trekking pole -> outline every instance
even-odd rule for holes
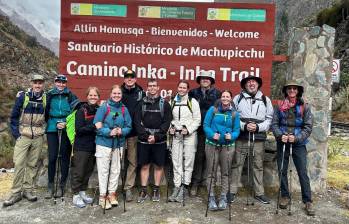
[[[279,187],[277,200],[276,213],[277,215],[279,211],[279,206],[281,195],[281,185],[282,175],[284,163],[284,157],[285,153],[286,143],[283,144],[282,155],[281,164],[279,172]]]
[[[171,165],[169,164],[168,165],[167,172],[166,183],[167,181],[166,197],[166,203],[170,202],[169,201],[169,181]],[[168,159],[169,163],[172,163],[169,161],[172,161],[172,155],[170,154],[172,154],[173,140],[173,136],[171,133],[170,135],[169,138],[170,136],[169,142],[170,140],[170,146],[169,150],[171,153],[168,153]],[[174,124],[171,124],[171,128],[174,128]]]
[[[183,198],[182,205],[184,208],[185,204],[185,190],[184,192],[185,184],[185,159],[184,142],[185,136],[186,135],[182,134],[183,151],[182,152],[182,169],[183,173],[182,180],[183,194]],[[184,128],[186,129],[186,127],[184,124],[183,127]]]
[[[54,190],[54,204],[58,203],[57,202],[57,198],[58,184],[59,184],[61,180],[60,176],[61,158],[61,147],[62,133],[62,129],[58,129],[58,154],[57,161],[56,174],[56,178]],[[63,191],[62,193],[62,202],[63,200]]]
[[[254,150],[255,140],[255,135],[253,131],[252,136],[252,140],[251,149],[252,153],[251,164],[252,167],[251,172],[252,170],[251,174],[252,178],[250,187],[250,195],[252,199],[252,201],[251,205],[254,205],[254,201],[253,199],[255,195],[254,186],[254,166],[253,166],[255,154]]]
[[[215,141],[216,143],[215,149],[213,155],[212,170],[212,175],[210,180],[209,189],[208,195],[207,198],[207,205],[206,210],[205,217],[207,217],[209,205],[209,199],[212,186],[213,176],[214,178],[214,174],[215,168],[214,170],[215,160],[215,154],[217,150],[218,152],[218,140]]]
[[[106,192],[105,197],[103,210],[103,214],[105,214],[106,206],[106,204],[108,193],[109,182],[111,169],[112,161],[112,157],[114,149],[115,142],[115,138],[113,135],[112,140],[112,145],[109,158],[110,160],[109,162],[108,175],[106,187]],[[116,114],[112,117],[113,121],[113,128],[115,128],[114,126],[115,120],[118,115],[118,113],[114,113]]]
[[[290,171],[289,177],[290,179],[289,183],[290,181],[289,194],[290,198],[289,203],[289,209],[288,214],[289,216],[292,215],[291,209],[292,203],[292,178],[293,180],[292,175],[292,166],[290,165],[292,165],[290,162],[289,169],[289,173]],[[293,162],[293,156],[292,158],[293,151],[293,147],[292,149],[293,144],[291,142],[290,145],[290,151],[289,158],[291,158]]]
[[[231,221],[231,197],[230,199],[231,191],[231,185],[230,187],[231,180],[230,182],[231,176],[231,165],[232,161],[228,158],[230,158],[228,155],[227,159],[228,167],[227,165],[228,171],[228,193],[229,197],[227,197],[228,201],[229,211],[229,221]],[[226,147],[228,152],[229,147],[227,146]],[[227,131],[226,134],[228,133]]]
[[[248,162],[247,166],[248,184],[250,187],[250,156],[251,140],[251,132],[249,132],[248,139],[248,143],[247,158]],[[246,205],[248,206],[250,205],[249,200],[249,194],[247,194],[246,201]]]
[[[126,164],[127,156],[127,149],[123,149],[124,153],[124,155],[120,156],[120,163],[121,167],[123,167],[122,183],[122,187],[123,199],[124,212],[126,212],[126,192],[124,188],[125,188],[125,184],[127,172]],[[119,143],[119,136],[117,136],[117,138],[118,146],[120,147]],[[119,151],[120,149],[119,147]]]

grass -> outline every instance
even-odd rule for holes
[[[329,186],[334,187],[338,189],[343,189],[346,184],[349,184],[349,157],[343,155],[343,152],[349,152],[349,145],[348,141],[336,137],[333,137],[329,138],[329,156],[330,154],[328,161],[328,177],[327,181]]]

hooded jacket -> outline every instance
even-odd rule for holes
[[[128,89],[124,86],[126,85],[124,83],[121,87],[122,93],[122,101],[123,103],[127,108],[130,114],[132,121],[134,121],[134,118],[138,105],[142,100],[145,96],[145,92],[143,90],[141,86],[140,86],[136,83],[134,88]],[[127,136],[128,137],[132,137],[137,135],[137,133],[135,129],[134,123],[132,123],[132,127],[133,127],[131,131]]]
[[[313,116],[310,108],[308,104],[302,103],[304,102],[298,100],[295,106],[283,112],[279,108],[279,106],[276,107],[274,113],[271,128],[274,135],[277,141],[281,142],[281,138],[283,134],[287,134],[291,130],[295,137],[295,144],[300,146],[302,145],[306,145],[309,137],[312,131],[313,121]],[[292,119],[288,119],[291,117]]]
[[[239,113],[231,106],[227,110],[223,110],[221,103],[218,100],[216,109],[214,105],[208,110],[206,116],[204,120],[204,129],[207,141],[205,142],[208,143],[215,144],[213,137],[215,133],[219,133],[220,137],[217,144],[224,145],[232,145],[238,137],[240,132],[240,125],[239,127],[240,118]],[[225,140],[225,134],[230,132],[231,138],[230,142]]]
[[[248,140],[249,137],[247,129],[247,125],[249,122],[253,122],[257,124],[257,129],[255,133],[255,140],[266,140],[266,133],[269,129],[273,116],[273,107],[271,101],[268,97],[265,97],[265,104],[262,98],[263,94],[259,89],[254,96],[249,95],[244,89],[240,94],[235,96],[233,100],[236,109],[240,114],[240,127],[241,133],[240,131],[239,139]]]
[[[201,117],[200,108],[198,103],[193,97],[190,102],[191,106],[191,111],[188,104],[189,103],[189,99],[188,94],[182,97],[181,97],[177,94],[171,102],[173,121],[172,119],[171,125],[175,125],[174,126],[176,130],[181,130],[184,125],[187,129],[189,133],[189,135],[196,131],[200,125],[201,123]]]
[[[47,94],[47,108],[46,112],[47,126],[46,132],[57,132],[57,122],[64,122],[66,121],[66,117],[70,114],[79,103],[79,99],[67,88],[65,88],[61,91],[59,91],[55,86],[54,88],[50,90]]]
[[[22,135],[31,138],[35,138],[35,137],[44,135],[46,123],[44,114],[45,110],[44,106],[47,102],[43,102],[44,98],[43,96],[44,92],[39,93],[34,95],[33,89],[29,89],[26,93],[22,91],[17,93],[17,96],[14,107],[13,107],[10,119],[10,126],[13,137],[16,139]],[[29,101],[27,105],[23,109],[23,105],[25,100],[25,95],[29,96]]]
[[[98,107],[98,105],[90,105],[87,103],[85,103],[81,105],[81,107],[77,111],[75,117],[75,130],[76,132],[74,144],[74,150],[79,151],[95,152],[96,144],[95,145],[96,133],[96,129],[94,124],[93,123],[94,118]]]
[[[160,103],[161,96],[155,98],[145,97],[139,105],[137,109],[138,113],[135,114],[135,118],[134,122],[135,126],[138,136],[138,140],[139,142],[147,144],[148,137],[152,134],[154,134],[155,140],[155,144],[158,144],[166,142],[166,136],[172,120],[172,116],[170,104],[164,100],[163,109],[163,116],[161,116]],[[146,110],[142,112],[143,106],[143,104]]]
[[[211,106],[213,106],[217,99],[218,100],[221,96],[221,92],[217,89],[213,87],[212,87],[204,92],[202,91],[201,87],[199,87],[189,91],[189,97],[195,98],[198,102],[200,106],[201,118],[201,125],[199,131],[202,131],[203,122],[205,118],[206,113]]]
[[[120,102],[115,102],[110,99],[108,101],[99,107],[96,113],[93,123],[95,124],[102,121],[103,127],[97,130],[96,144],[99,145],[111,148],[114,146],[114,148],[124,147],[123,146],[125,142],[125,138],[130,132],[132,128],[132,121],[129,113],[127,108]],[[122,131],[122,135],[113,139],[110,135],[111,130],[116,127],[120,127]],[[111,109],[108,113],[108,106]],[[112,144],[114,140],[114,145]],[[124,106],[124,113],[123,111]]]

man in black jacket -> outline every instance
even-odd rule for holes
[[[197,131],[198,135],[197,136],[198,140],[197,149],[195,157],[194,167],[191,184],[192,182],[191,192],[190,192],[192,196],[196,196],[199,185],[205,186],[206,167],[205,148],[205,141],[206,137],[203,129],[203,125],[206,113],[210,107],[214,105],[215,101],[220,98],[221,92],[213,86],[215,83],[215,78],[213,73],[209,71],[202,70],[196,78],[197,83],[200,85],[198,88],[190,90],[189,97],[193,97],[199,102],[201,114],[201,124]]]
[[[131,70],[127,70],[124,74],[124,82],[121,87],[123,96],[122,99],[123,104],[127,107],[131,117],[132,121],[134,120],[136,109],[138,105],[145,96],[145,92],[143,90],[141,86],[136,83],[136,73]],[[126,181],[125,179],[124,189],[126,192],[126,201],[133,201],[132,189],[135,185],[137,162],[137,134],[135,128],[134,121],[132,129],[129,135],[126,136],[127,154],[126,152],[128,163]]]
[[[160,199],[160,193],[159,188],[163,173],[164,168],[166,161],[166,154],[167,146],[166,142],[167,138],[166,135],[172,119],[171,105],[158,95],[159,89],[157,80],[153,79],[149,79],[147,86],[148,94],[142,101],[137,108],[138,113],[135,114],[134,123],[138,135],[137,156],[138,164],[141,168],[140,174],[141,178],[141,190],[139,194],[138,203],[143,203],[147,198],[147,184],[149,175],[150,163],[154,164],[154,179],[155,187],[154,185],[152,200],[157,203]]]

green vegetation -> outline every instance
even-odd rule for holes
[[[14,167],[13,160],[13,153],[14,139],[11,137],[6,133],[2,133],[0,136],[0,142],[1,140],[0,149],[0,168],[9,168]]]
[[[321,26],[324,24],[326,24],[336,28],[339,23],[349,15],[349,0],[341,0],[332,7],[331,8],[327,8],[323,10],[318,14],[317,19],[317,25]]]
[[[339,189],[343,189],[343,187],[347,184],[349,184],[349,157],[342,154],[345,152],[349,152],[349,142],[346,140],[341,139],[337,137],[332,137],[329,139],[328,156],[328,180],[327,178],[328,185]]]

